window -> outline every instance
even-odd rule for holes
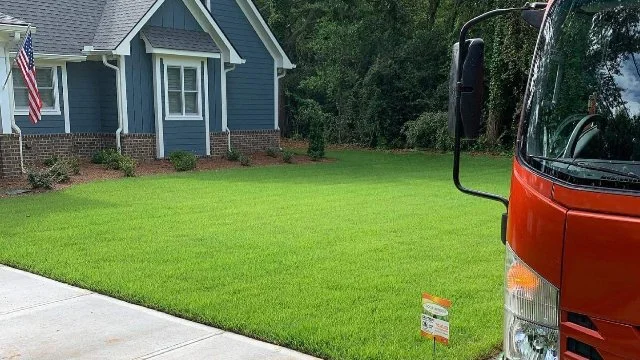
[[[202,120],[201,101],[201,67],[199,63],[192,65],[187,65],[165,64],[165,107],[168,120]]]
[[[36,67],[36,80],[43,105],[42,112],[45,115],[60,114],[58,87],[58,81],[56,67]],[[28,90],[19,68],[14,67],[12,72],[14,93],[14,97],[15,111],[17,115],[24,115],[28,114]]]

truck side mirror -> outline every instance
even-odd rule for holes
[[[538,30],[542,28],[542,24],[544,19],[545,11],[537,9],[533,9],[531,10],[526,10],[522,11],[522,17],[526,23]]]
[[[455,125],[457,121],[456,110],[458,103],[457,95],[458,89],[457,80],[460,69],[458,69],[459,60],[459,56],[464,56],[463,68],[461,70],[462,76],[460,94],[460,112],[462,127],[462,136],[467,139],[475,139],[479,137],[482,123],[482,112],[484,100],[484,41],[481,39],[469,39],[464,45],[462,52],[458,43],[454,44],[450,77],[449,120],[448,128],[451,135],[455,137]]]

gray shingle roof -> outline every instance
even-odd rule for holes
[[[219,53],[220,51],[208,33],[199,31],[191,31],[174,29],[151,26],[147,26],[143,28],[142,33],[149,43],[155,48],[190,51],[213,53]]]
[[[124,37],[129,33],[151,8],[155,4],[157,0],[106,0],[100,21],[96,29],[92,45],[97,49],[104,50],[111,50],[116,48]]]
[[[7,25],[9,25],[28,26],[28,23],[25,22],[8,15],[4,14],[0,11],[0,24]]]
[[[121,41],[135,26],[150,9],[157,0],[0,0],[0,12],[9,13],[37,27],[37,32],[34,36],[34,49],[36,53],[65,55],[82,55],[82,51],[85,46],[93,46],[98,50],[113,50],[119,45]]]

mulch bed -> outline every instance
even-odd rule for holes
[[[103,165],[94,164],[88,161],[82,161],[80,165],[81,169],[80,175],[71,176],[71,180],[67,183],[59,184],[54,187],[53,191],[60,190],[78,184],[86,183],[99,180],[112,179],[116,179],[124,177],[121,171],[106,169]],[[32,190],[25,177],[18,179],[4,179],[0,180],[0,198],[28,194],[47,192],[47,190]],[[139,163],[136,169],[136,176],[140,177],[161,174],[176,173],[172,164],[167,160],[154,160],[154,161]],[[209,171],[223,169],[239,168],[243,166],[238,162],[232,162],[220,157],[212,157],[210,158],[202,158],[198,160],[196,171]],[[273,158],[268,156],[264,153],[257,153],[250,156],[251,160],[251,166],[256,167],[278,165],[286,165],[281,158]],[[307,164],[312,162],[308,156],[295,154],[293,164]],[[15,193],[21,190],[29,190],[25,193]],[[328,162],[333,160],[324,160],[321,162]]]

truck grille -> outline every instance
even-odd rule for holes
[[[567,349],[568,351],[585,358],[589,360],[603,360],[603,359],[596,349],[589,345],[581,342],[572,338],[568,338],[567,345]]]

